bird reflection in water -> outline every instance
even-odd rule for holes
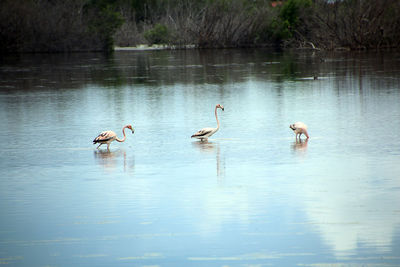
[[[133,158],[128,159],[127,154],[125,150],[117,150],[113,151],[105,150],[95,150],[94,152],[94,156],[97,164],[98,164],[104,168],[105,170],[112,171],[116,170],[121,163],[121,159],[122,160],[123,170],[124,172],[128,170],[132,170],[134,166],[134,162]]]
[[[301,140],[295,140],[297,141],[293,142],[292,147],[293,151],[301,155],[305,155],[305,154],[307,150],[308,143],[308,139],[303,140],[299,139]]]
[[[206,141],[196,142],[192,142],[192,145],[204,153],[208,153],[210,154],[215,153],[216,159],[216,172],[219,182],[223,182],[222,181],[225,176],[225,161],[223,156],[221,161],[221,156],[220,147],[218,143],[210,142],[212,141],[204,140]]]

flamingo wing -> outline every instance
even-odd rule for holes
[[[116,134],[112,131],[104,131],[100,133],[93,141],[94,144],[102,142],[106,142],[116,138]]]
[[[195,137],[205,137],[210,134],[214,131],[216,130],[213,128],[204,128],[200,130],[191,136],[192,138]]]
[[[296,122],[294,125],[296,130],[299,129],[307,130],[307,125],[302,122]]]

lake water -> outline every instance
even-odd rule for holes
[[[3,140],[0,151],[0,263],[15,266],[360,266],[400,266],[400,53],[349,53],[273,52],[266,50],[185,50],[179,51],[121,51],[109,56],[98,54],[72,54],[4,56],[0,62],[0,125]],[[125,143],[112,143],[108,152],[104,145],[98,151],[92,141],[102,130],[113,130],[122,138],[121,128],[131,123],[136,133],[128,131]],[[217,111],[222,128],[206,142],[200,142],[189,137],[202,127],[216,127],[214,108],[220,102],[226,109]],[[288,125],[301,120],[309,126],[309,141],[298,142]]]

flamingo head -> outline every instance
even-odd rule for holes
[[[132,135],[134,132],[134,130],[132,126],[130,125],[125,126],[132,131]]]
[[[295,124],[292,124],[288,127],[291,128],[293,131],[296,130]]]
[[[216,108],[219,108],[223,110],[221,111],[224,111],[224,107],[222,105],[218,104],[217,103]]]

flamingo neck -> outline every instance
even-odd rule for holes
[[[215,115],[217,123],[217,126],[216,130],[218,130],[220,126],[217,114],[217,106],[215,109]]]
[[[120,142],[124,142],[126,140],[125,129],[127,126],[124,126],[122,130],[124,138],[123,136],[123,139],[119,139],[117,136],[116,141]]]

